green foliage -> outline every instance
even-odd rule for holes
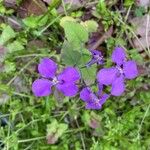
[[[124,5],[128,7],[134,4],[135,1],[133,0],[125,0]]]
[[[13,42],[7,45],[8,50],[10,53],[22,50],[24,49],[24,46],[20,43],[22,42],[16,41]]]
[[[105,30],[109,30],[108,29],[112,24],[113,26],[114,21],[113,18],[114,20],[113,15],[114,12],[112,12],[107,8],[106,3],[104,0],[100,0],[97,6],[98,16],[98,17],[102,19],[102,24],[103,22],[104,28]]]
[[[81,69],[82,77],[84,81],[86,84],[86,85],[90,85],[95,83],[95,78],[97,69],[96,65],[94,65],[88,68],[85,68]]]
[[[98,27],[98,23],[93,20],[87,20],[89,21],[82,22],[82,24],[86,29],[89,33],[96,32]]]
[[[16,64],[13,62],[5,61],[5,65],[4,72],[8,73],[12,73],[13,72],[16,70]]]
[[[42,26],[46,24],[48,20],[48,15],[43,16],[43,15],[39,16],[30,16],[24,19],[23,18],[23,22],[27,27],[32,28],[37,28]]]
[[[56,121],[58,120],[52,120],[52,123],[47,125],[47,137],[48,139],[50,135],[51,139],[53,136],[54,140],[56,140],[57,141],[59,137],[61,137],[65,131],[66,131],[68,127],[67,124],[61,123],[60,124]]]
[[[81,61],[79,60],[81,60],[81,56],[82,56],[80,52],[76,47],[74,50],[72,44],[67,41],[66,40],[63,44],[62,48],[61,53],[62,60],[64,64],[70,66],[68,65],[73,65],[71,66],[78,65],[76,66],[80,65]]]
[[[138,18],[139,17],[143,16],[145,12],[146,11],[144,7],[138,7],[137,9],[136,7],[135,14]]]
[[[130,39],[133,37],[126,21],[123,25],[119,20],[125,20],[124,16],[118,10],[114,10],[117,5],[110,7],[109,3],[116,1],[99,0],[96,10],[91,11],[97,15],[91,20],[81,21],[80,16],[86,17],[85,9],[80,9],[74,12],[66,12],[70,15],[61,19],[62,15],[58,16],[57,7],[61,1],[59,0],[53,0],[46,13],[40,16],[30,16],[24,19],[19,18],[19,16],[15,16],[16,10],[5,8],[2,0],[0,0],[0,12],[3,18],[9,18],[14,11],[13,16],[17,17],[21,22],[21,29],[18,31],[10,27],[9,23],[5,20],[0,26],[1,33],[0,38],[0,45],[3,46],[0,51],[5,50],[4,55],[1,55],[2,60],[0,63],[0,140],[4,145],[4,149],[13,150],[71,150],[69,149],[78,150],[84,149],[95,150],[147,150],[150,146],[150,135],[149,131],[150,113],[150,101],[149,82],[150,84],[149,74],[143,74],[135,80],[128,80],[126,83],[126,91],[124,95],[119,97],[110,97],[100,111],[85,110],[84,103],[80,100],[79,95],[73,98],[65,97],[56,98],[60,95],[38,98],[35,97],[31,91],[32,82],[39,77],[37,70],[37,65],[42,57],[52,57],[55,61],[59,63],[60,70],[67,66],[76,66],[80,71],[82,78],[87,85],[91,85],[92,89],[96,92],[97,88],[95,84],[96,71],[100,69],[95,65],[89,68],[85,68],[85,64],[90,61],[91,55],[87,47],[87,43],[93,32],[97,31],[98,24],[101,20],[106,31],[112,24],[114,29],[112,37],[106,40],[100,45],[104,50],[106,61],[106,67],[110,67],[112,64],[110,56],[115,45],[121,45],[126,47],[128,58],[136,60],[143,68],[146,63],[142,63],[148,58],[144,59],[137,49],[132,49],[125,35]],[[141,8],[132,7],[132,12],[139,16],[145,13]],[[133,5],[132,1],[124,1],[127,7]],[[2,119],[6,119],[7,125],[2,127],[1,123]],[[69,16],[78,17],[77,20]],[[19,5],[20,0],[17,0],[17,5]],[[87,9],[89,14],[91,10]]]
[[[82,44],[87,42],[88,40],[88,32],[83,26],[78,23],[71,21],[66,21],[63,23],[63,27],[65,32],[65,36],[68,41],[69,42],[75,45],[80,46]]]
[[[3,45],[4,44],[8,41],[16,36],[16,35],[13,29],[9,26],[5,26],[2,33],[0,37],[0,44]]]
[[[66,17],[62,19],[60,25],[64,28],[65,34],[67,41],[64,41],[61,52],[62,62],[66,65],[78,66],[79,68],[84,67],[86,63],[90,60],[90,54],[89,50],[85,49],[85,44],[88,40],[88,33],[96,31],[97,25],[98,24],[93,21],[88,21],[80,23],[82,24],[77,23],[74,19],[69,17]],[[95,79],[97,67],[95,65],[87,69],[86,67],[81,69],[81,74],[84,81],[87,85],[90,85],[94,83],[95,81]]]
[[[129,51],[130,57],[136,61],[139,61],[137,62],[142,63],[143,59],[141,55],[138,53],[137,49],[132,49],[130,50]]]

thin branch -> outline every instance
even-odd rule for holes
[[[103,43],[104,41],[110,37],[111,37],[111,36],[113,32],[113,26],[111,26],[108,30],[108,31],[104,33],[102,37],[98,38],[100,39],[89,49],[95,50],[93,49],[97,49],[99,45]]]
[[[86,150],[84,139],[82,133],[80,131],[81,143],[82,141],[83,150]],[[77,127],[80,128],[79,124],[77,120],[78,119],[75,119]]]

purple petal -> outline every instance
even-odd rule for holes
[[[57,69],[57,64],[52,60],[48,58],[44,58],[44,60],[43,58],[38,66],[38,70],[42,77],[49,78],[53,78],[55,76]]]
[[[92,65],[96,63],[99,64],[103,64],[104,63],[102,53],[100,51],[96,50],[92,50],[90,51],[92,54],[92,58],[86,65],[86,67],[90,67]]]
[[[101,95],[102,94],[103,86],[102,84],[98,83],[98,90],[97,95]]]
[[[70,82],[75,82],[80,79],[80,74],[78,70],[76,68],[72,67],[68,67],[64,69],[61,74],[58,75],[58,79],[59,81]]]
[[[91,101],[87,102],[86,103],[86,109],[93,109],[98,110],[102,108],[102,106],[106,101],[109,97],[109,95],[108,94],[104,94],[100,99],[97,98],[95,94],[93,94],[93,98],[94,97]]]
[[[121,76],[117,78],[116,79],[112,84],[111,94],[115,96],[119,96],[124,92],[125,88],[124,82],[124,78],[125,77]]]
[[[80,99],[82,99],[84,101],[89,102],[91,99],[91,95],[90,97],[91,91],[90,89],[86,87],[87,88],[82,89],[82,91],[80,93]]]
[[[103,94],[100,101],[101,105],[103,105],[110,96],[111,95],[105,94]]]
[[[125,75],[126,78],[128,79],[132,79],[138,76],[138,71],[137,66],[135,61],[128,61],[124,63],[123,66],[123,71]]]
[[[97,103],[89,103],[91,102],[87,103],[86,104],[85,108],[88,109],[98,110],[102,108],[102,105],[99,103],[95,104]]]
[[[113,52],[112,55],[112,61],[116,63],[116,64],[120,66],[122,63],[123,65],[123,63],[125,60],[126,55],[124,49],[121,47],[116,47]]]
[[[97,60],[93,58],[87,63],[86,64],[85,66],[88,67],[92,66],[93,64],[98,63],[99,64],[99,62],[97,62]],[[102,63],[101,62],[101,64],[102,64]]]
[[[57,83],[56,88],[66,96],[70,96],[71,97],[76,95],[78,91],[78,89],[77,85],[70,83],[65,83],[61,84],[58,84]]]
[[[92,55],[97,55],[102,56],[102,53],[100,51],[96,50],[91,50],[90,53],[91,51]]]
[[[108,85],[112,84],[112,83],[116,77],[116,75],[118,71],[115,67],[110,67],[112,68],[105,68],[100,70],[97,75],[97,79],[100,84]]]
[[[49,96],[47,95],[51,94],[51,90],[52,84],[49,80],[45,79],[38,79],[34,81],[32,85],[32,90],[35,96],[40,97],[45,96]]]

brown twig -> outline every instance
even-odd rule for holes
[[[104,42],[104,41],[110,37],[111,37],[111,36],[113,32],[113,26],[112,26],[108,29],[109,30],[102,35],[104,36],[101,36],[97,42],[89,49],[93,49],[92,50],[99,48],[97,47]]]

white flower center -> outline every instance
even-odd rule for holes
[[[55,85],[59,83],[59,80],[58,82],[57,77],[54,77],[52,81],[53,85]]]
[[[123,74],[123,70],[120,66],[116,66],[116,67],[120,74]]]

